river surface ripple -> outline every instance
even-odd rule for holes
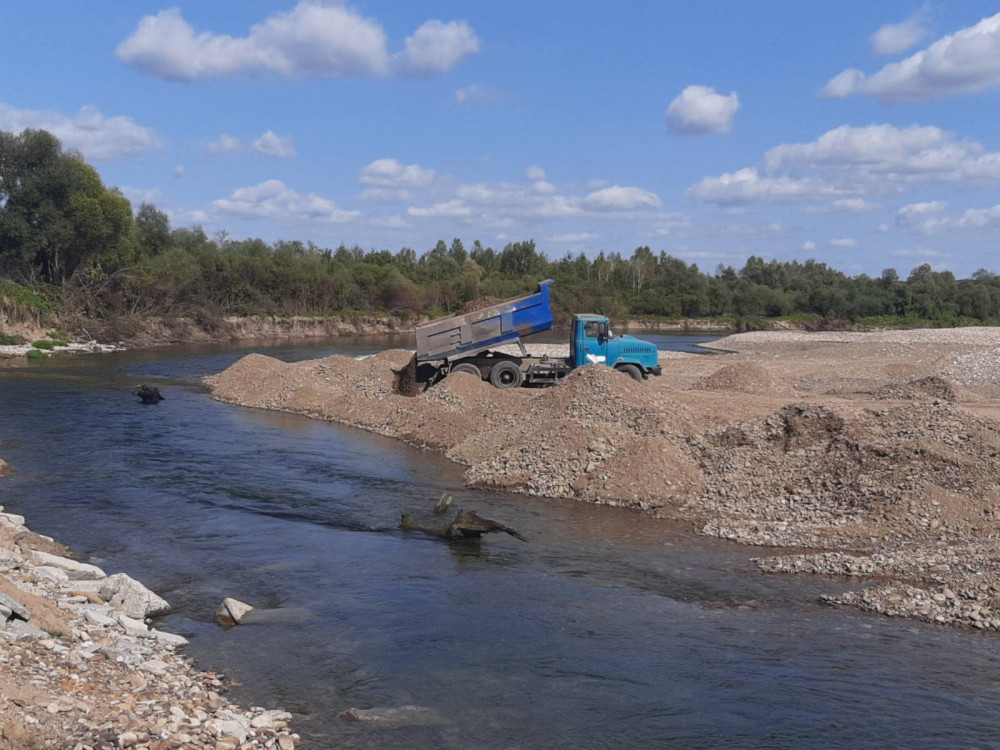
[[[158,624],[192,639],[187,652],[203,668],[220,670],[240,684],[230,694],[242,704],[285,707],[298,713],[295,726],[312,748],[609,748],[1000,747],[1000,642],[994,637],[818,606],[818,594],[845,589],[845,582],[803,577],[763,576],[748,562],[755,550],[696,536],[686,529],[621,510],[465,490],[460,468],[442,457],[359,431],[294,416],[212,402],[199,379],[256,350],[291,361],[337,353],[362,354],[408,342],[369,338],[321,343],[159,349],[49,360],[0,373],[0,454],[19,471],[0,483],[0,503],[111,572],[126,571],[164,595],[176,608]],[[506,536],[456,546],[396,530],[400,512],[426,510],[443,491],[454,495],[456,504],[512,525],[529,537],[527,545]],[[337,718],[347,707],[427,707],[421,726],[380,727]],[[211,621],[225,595],[275,610],[263,622],[226,630]],[[141,381],[160,387],[167,400],[143,408],[128,391]],[[693,339],[656,336],[658,343],[683,349]]]

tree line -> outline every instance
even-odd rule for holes
[[[209,238],[201,228],[172,228],[166,213],[145,202],[135,211],[118,189],[105,187],[95,170],[46,131],[26,130],[19,134],[0,132],[0,277],[37,293],[58,308],[98,318],[133,316],[186,316],[208,324],[227,315],[307,315],[390,313],[406,317],[447,314],[480,297],[502,298],[530,291],[545,277],[558,281],[551,291],[557,316],[583,311],[604,313],[618,320],[637,317],[708,318],[746,323],[767,318],[804,318],[882,324],[972,324],[1000,320],[1000,277],[984,269],[965,280],[921,264],[903,278],[891,267],[876,277],[847,275],[818,261],[782,262],[750,257],[741,268],[721,264],[710,273],[665,252],[639,246],[627,257],[616,251],[549,257],[531,240],[510,243],[497,250],[476,240],[468,248],[461,239],[440,242],[422,254],[407,246],[395,251],[343,246],[328,248],[298,241],[234,240],[224,231]]]

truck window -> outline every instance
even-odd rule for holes
[[[589,321],[584,324],[585,337],[597,339],[600,335],[601,323],[597,321]]]

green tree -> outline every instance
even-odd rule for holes
[[[42,130],[26,130],[19,135],[0,132],[0,261],[8,273],[15,271],[28,278],[57,284],[67,280],[79,266],[87,261],[103,261],[110,266],[130,262],[134,247],[132,239],[133,223],[130,203],[119,191],[106,189],[97,173],[76,153],[64,152],[57,138]]]

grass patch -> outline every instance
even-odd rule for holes
[[[11,345],[16,345],[21,343],[21,338],[13,336],[0,332],[0,345],[10,346]]]
[[[41,339],[33,342],[32,345],[36,350],[45,350],[49,351],[53,350],[56,346],[55,342],[49,339]]]
[[[37,349],[30,349],[26,354],[27,359],[32,360],[41,359],[46,356],[41,350]]]
[[[39,295],[26,287],[20,285],[8,280],[4,280],[0,279],[0,298],[5,298],[15,305],[35,309],[41,312],[46,312],[51,309],[50,305]]]

